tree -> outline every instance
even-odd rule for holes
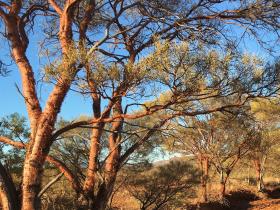
[[[143,103],[132,102],[127,104],[123,104],[119,103],[117,107],[108,104],[103,113],[105,113],[112,108],[112,112],[113,123],[109,118],[105,118],[101,124],[95,123],[91,126],[87,126],[88,123],[93,122],[95,118],[77,122],[67,125],[59,131],[66,131],[74,125],[84,126],[92,128],[92,137],[98,138],[94,145],[90,146],[90,153],[86,178],[84,183],[83,191],[79,190],[90,206],[96,207],[100,205],[104,208],[112,192],[117,173],[130,156],[141,146],[151,138],[158,129],[162,129],[165,123],[171,119],[181,115],[190,116],[209,113],[226,110],[236,106],[242,106],[251,97],[257,97],[259,93],[255,86],[260,80],[249,76],[250,72],[259,67],[256,63],[247,56],[245,62],[242,56],[227,54],[223,56],[214,51],[207,53],[204,48],[194,54],[190,50],[189,46],[185,44],[176,45],[171,47],[169,43],[159,43],[156,47],[154,53],[140,61],[130,71],[132,72],[137,71],[143,73],[143,79],[145,79],[147,84],[160,83],[161,89],[164,85],[170,89],[154,100]],[[236,84],[236,77],[228,76],[232,70],[237,74],[239,79],[241,77],[244,79]],[[135,112],[127,113],[131,106],[144,107]],[[159,122],[149,121],[148,124],[140,122],[145,119],[153,118],[159,120]],[[110,66],[106,68],[114,71],[121,72],[122,70],[115,66]],[[225,74],[220,81],[216,81],[215,73]],[[147,93],[143,94],[136,91],[129,96],[140,96],[145,97]],[[123,126],[123,124],[129,124],[139,129],[138,131]],[[96,188],[90,187],[91,191],[85,190],[85,187],[93,184],[98,186]],[[132,140],[132,139],[137,140],[128,147],[122,147]],[[119,83],[118,78],[110,78],[111,83]],[[210,106],[203,106],[201,100],[208,103],[215,102]],[[213,81],[205,85],[207,79],[213,77]],[[231,98],[231,103],[225,100],[226,96]],[[153,78],[156,73],[160,74],[159,78]],[[216,92],[217,84],[221,92]],[[130,88],[136,86],[139,84],[131,84]],[[192,82],[195,77],[198,83]],[[106,69],[101,62],[101,68]],[[215,70],[213,74],[211,70],[213,67]],[[261,83],[259,91],[263,88]],[[130,136],[127,142],[126,136]],[[190,78],[187,76],[194,74]],[[102,95],[107,95],[105,91]],[[115,91],[113,87],[112,94]],[[218,101],[217,98],[223,98]]]
[[[200,178],[200,184],[201,188],[200,197],[201,202],[208,202],[208,193],[207,191],[209,179],[209,170],[211,166],[210,158],[208,154],[207,150],[212,142],[207,136],[205,139],[204,130],[208,123],[207,119],[209,120],[206,115],[206,121],[202,121],[195,117],[189,118],[184,117],[180,117],[173,125],[171,131],[167,137],[167,139],[164,143],[164,147],[173,152],[182,154],[186,156],[192,155],[196,159],[198,167],[201,171]]]
[[[254,87],[254,96],[263,93],[261,86],[270,90],[265,92],[270,94],[275,92],[273,84],[276,77],[266,73],[265,79],[257,80],[262,83],[257,89],[255,84],[256,80],[250,80],[244,91],[241,87],[246,79],[233,79],[241,89],[228,92],[224,90],[216,94],[211,91],[194,98],[197,94],[179,81],[185,73],[176,74],[174,71],[163,75],[168,76],[170,80],[154,78],[141,73],[139,63],[145,63],[144,55],[154,49],[153,44],[159,40],[186,40],[192,42],[193,49],[202,43],[217,46],[232,46],[237,37],[226,36],[231,25],[237,23],[254,35],[261,44],[265,43],[261,38],[261,32],[268,31],[277,33],[279,22],[279,3],[275,1],[234,2],[228,1],[176,1],[171,3],[167,1],[86,1],[82,0],[48,1],[0,1],[0,11],[2,35],[9,42],[11,57],[19,69],[22,85],[22,95],[24,99],[30,125],[30,136],[25,145],[10,140],[5,142],[26,150],[24,163],[22,191],[22,210],[40,209],[40,200],[37,194],[40,192],[43,169],[46,160],[54,162],[61,170],[70,172],[63,165],[47,155],[55,139],[63,132],[82,125],[93,125],[89,156],[88,173],[82,188],[78,190],[86,192],[86,198],[92,203],[90,208],[104,209],[111,192],[120,163],[130,155],[141,144],[137,144],[120,158],[119,134],[122,129],[124,119],[135,119],[168,108],[178,101],[187,96],[189,101],[197,101],[204,97],[225,96],[243,92],[247,93],[250,88]],[[79,91],[92,97],[94,115],[91,120],[76,122],[60,130],[54,131],[58,113],[72,84],[72,88],[78,87]],[[44,60],[44,72],[53,89],[46,100],[45,105],[40,102],[36,85],[36,70],[27,53],[30,48],[30,29],[34,30],[43,44],[42,49],[46,49]],[[139,96],[145,85],[158,84],[157,81],[170,88],[173,95],[167,103],[148,107],[142,113],[134,114],[127,113],[134,107],[143,106],[143,102],[127,104],[127,109],[123,107],[125,99],[135,96]],[[105,181],[96,195],[93,191],[96,177],[95,175],[99,150],[99,143],[105,123],[111,123],[111,134],[108,138],[109,155],[105,164],[106,174]],[[209,110],[201,110],[201,107],[183,113],[187,115],[203,114],[208,112],[217,111],[234,105],[226,104]],[[232,81],[222,78],[218,79],[218,73],[214,79],[205,89],[224,89],[220,86],[226,84],[221,81]],[[169,118],[167,117],[148,132],[142,142],[147,140],[157,128],[161,127]],[[189,78],[189,82],[200,75],[204,71],[194,71],[193,77]],[[153,65],[152,75],[158,73]],[[239,105],[245,101],[238,101],[235,105]],[[73,181],[68,172],[69,181]],[[105,101],[109,105],[104,108]]]
[[[146,170],[141,173],[137,172],[137,175],[132,173],[131,177],[128,182],[126,188],[134,198],[136,198],[140,203],[140,210],[152,209],[154,210],[159,209],[163,209],[169,204],[176,203],[176,195],[184,199],[191,194],[188,189],[192,187],[197,183],[197,179],[199,171],[195,170],[191,165],[187,164],[183,161],[172,161],[164,165],[156,166],[148,171]]]
[[[265,172],[265,168],[267,159],[271,157],[279,144],[279,138],[278,140],[279,132],[278,124],[279,120],[279,109],[277,100],[273,99],[267,100],[258,99],[251,102],[251,112],[255,118],[256,122],[256,127],[258,130],[257,136],[257,140],[252,151],[250,152],[249,156],[253,163],[256,170],[256,175],[257,187],[258,191],[264,191],[264,186],[263,179]]]
[[[229,178],[234,168],[240,159],[244,158],[251,150],[252,146],[256,140],[254,127],[252,125],[246,117],[245,118],[239,117],[237,119],[231,118],[219,120],[218,121],[216,129],[215,131],[215,127],[212,136],[214,144],[210,148],[210,158],[213,165],[220,176],[220,194],[221,198],[224,198],[226,190],[226,185]]]
[[[220,194],[222,199],[225,195],[226,185],[229,177],[234,168],[239,160],[245,156],[252,149],[252,145],[256,142],[255,137],[254,125],[251,119],[246,114],[236,110],[230,110],[233,112],[224,114],[214,113],[207,116],[193,118],[185,121],[182,119],[178,121],[179,126],[171,140],[172,146],[176,152],[181,152],[188,155],[193,154],[198,162],[199,167],[202,171],[201,180],[201,201],[203,202],[207,201],[207,185],[209,177],[208,176],[210,166],[214,167],[220,177]]]

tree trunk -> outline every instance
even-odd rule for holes
[[[204,164],[202,165],[204,165],[203,169],[204,167],[203,182],[203,186],[202,197],[204,202],[207,202],[208,201],[207,192],[207,184],[208,180],[209,166],[209,162],[208,158],[205,158],[204,160]]]
[[[250,184],[250,166],[248,166],[247,177],[247,182],[249,186]]]
[[[40,209],[40,198],[37,196],[40,190],[41,179],[42,175],[43,169],[42,157],[33,155],[26,155],[26,158],[24,164],[23,178],[22,191],[22,210],[36,210]]]
[[[92,201],[94,197],[94,188],[96,181],[95,172],[96,174],[97,168],[97,164],[100,147],[100,138],[102,134],[102,130],[103,130],[105,124],[103,123],[97,123],[92,126],[98,128],[92,128],[91,141],[89,156],[89,160],[88,162],[87,175],[84,184],[83,189],[85,198],[87,201],[89,206],[93,205]]]
[[[39,116],[41,115],[41,109],[38,101],[36,95],[35,84],[33,72],[31,67],[24,53],[24,50],[19,47],[15,47],[13,50],[13,55],[16,62],[20,70],[22,79],[23,93],[25,97],[25,101],[29,116],[30,123],[31,127],[31,133],[29,145],[30,151],[35,143],[36,131],[37,129]],[[26,151],[26,157],[24,165],[23,180],[22,191],[23,195],[22,196],[23,200],[22,201],[22,209],[30,210],[35,209],[40,209],[40,201],[36,198],[36,194],[39,192],[40,188],[40,178],[39,178],[41,174],[42,168],[37,162],[37,155],[30,156]]]
[[[260,191],[260,192],[264,190],[263,176],[261,171],[259,174],[258,183],[257,182],[258,187],[258,191]]]
[[[27,109],[31,130],[30,140],[28,143],[24,165],[23,173],[22,196],[22,210],[36,210],[40,209],[40,199],[37,197],[40,190],[41,179],[46,156],[52,143],[51,137],[57,115],[59,112],[63,101],[70,87],[72,81],[77,71],[74,71],[75,63],[69,63],[67,57],[63,58],[63,62],[66,71],[60,76],[61,80],[58,81],[47,101],[44,112],[43,113],[37,96],[35,79],[33,70],[26,55],[26,51],[29,41],[25,31],[24,25],[19,16],[20,9],[22,8],[22,1],[13,1],[12,5],[13,9],[6,15],[2,15],[7,29],[7,37],[11,44],[11,49],[13,57],[20,71],[22,84],[23,95]],[[61,13],[59,37],[63,53],[63,54],[67,54],[69,46],[72,42],[72,19],[71,15],[73,10],[72,4],[76,3],[76,1],[67,1],[65,12]]]
[[[226,188],[226,183],[223,170],[221,170],[220,175],[220,197],[222,200],[225,196]]]
[[[204,157],[200,156],[199,159],[200,171],[201,169],[202,174],[200,178],[201,182],[201,201],[202,203],[207,202],[208,199],[207,194],[207,184],[208,180],[209,166],[209,161],[207,157]]]
[[[112,175],[111,173],[110,178],[111,179],[106,178],[108,179],[100,185],[102,186],[100,186],[97,194],[94,200],[94,202],[91,208],[93,210],[105,210],[107,206],[107,204],[110,198],[113,191],[114,186],[116,178],[116,174]]]
[[[264,187],[263,178],[263,172],[260,166],[258,169],[257,167],[257,185],[258,191],[261,191],[259,192],[263,191]]]
[[[99,189],[96,197],[94,201],[94,205],[92,209],[97,210],[102,210],[106,209],[107,204],[112,194],[119,166],[120,154],[121,147],[120,144],[121,136],[120,132],[122,128],[123,123],[123,119],[118,119],[112,123],[111,133],[108,140],[109,142],[109,153],[107,158],[105,162],[105,171],[103,183],[101,185]],[[117,115],[122,114],[121,99],[120,97],[114,106],[113,111],[114,115]]]
[[[55,86],[47,101],[46,106],[37,123],[35,134],[31,134],[31,136],[35,136],[35,138],[30,140],[27,148],[25,160],[24,165],[23,175],[22,196],[22,210],[34,210],[40,209],[40,200],[37,196],[40,190],[40,187],[43,170],[43,166],[47,155],[51,146],[52,142],[51,138],[54,128],[57,116],[59,112],[64,99],[70,87],[71,80],[62,78],[62,82]]]
[[[224,171],[222,170],[221,169],[220,176],[220,196],[222,200],[225,196],[226,192],[226,185],[227,183],[232,170],[233,169],[228,169],[224,175]]]
[[[258,192],[259,190],[260,192],[263,191],[264,186],[263,181],[263,172],[261,164],[261,161],[259,159],[255,159],[257,160],[254,160],[254,162],[256,170],[256,180]]]
[[[220,191],[221,195],[221,198],[224,198],[225,196],[226,188],[226,184],[224,181],[222,184],[221,182],[221,187]]]
[[[17,192],[15,186],[11,177],[7,172],[3,165],[0,162],[0,195],[1,209],[6,210],[19,210],[20,208],[20,204]]]
[[[114,152],[115,154],[109,156],[109,157],[106,162],[105,171],[105,177],[103,182],[100,186],[98,190],[97,194],[91,206],[90,205],[90,209],[95,210],[102,210],[106,209],[107,204],[112,194],[115,182],[117,175],[118,166],[116,164],[112,165],[111,164],[113,161],[115,164],[119,156],[119,154],[115,155],[117,154]]]

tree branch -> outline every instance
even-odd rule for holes
[[[38,193],[38,197],[41,197],[51,186],[55,183],[64,175],[62,171],[61,173],[60,173],[46,185],[44,186],[42,190]]]
[[[72,185],[73,189],[78,193],[81,192],[81,186],[79,182],[72,172],[70,170],[64,163],[57,159],[49,155],[47,156],[46,157],[46,162],[47,160],[50,164],[51,163],[57,167],[64,175]]]
[[[73,174],[64,163],[57,159],[49,155],[47,156],[46,157],[46,161],[56,166],[72,184],[73,189],[77,192],[81,192],[81,188],[80,184]],[[0,136],[0,142],[13,146],[19,149],[23,149],[27,148],[25,146],[22,142],[19,142],[15,141],[3,136]]]
[[[55,1],[56,0],[48,0],[48,1],[50,4],[60,16],[61,16],[63,12],[61,8],[59,6]]]
[[[0,136],[0,142],[2,142],[2,143],[10,145],[15,147],[19,149],[25,149],[25,145],[21,142],[19,142],[15,141],[3,136]]]

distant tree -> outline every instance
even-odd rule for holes
[[[149,170],[142,171],[141,173],[134,174],[132,173],[125,187],[133,197],[139,201],[141,210],[155,209],[168,209],[168,206],[172,207],[172,203],[176,205],[176,201],[180,200],[184,200],[194,192],[190,192],[190,188],[195,186],[198,181],[198,176],[199,172],[190,165],[182,161],[172,161],[163,165],[153,167]]]
[[[215,122],[214,128],[211,135],[212,140],[212,144],[210,147],[210,153],[208,153],[211,161],[214,167],[218,173],[220,177],[220,194],[221,198],[224,198],[226,191],[226,185],[231,174],[238,162],[248,154],[252,149],[252,145],[254,145],[256,141],[255,131],[253,126],[248,123],[248,118],[236,117],[231,117],[219,120],[218,121],[217,124]]]
[[[194,156],[194,157],[201,172],[200,177],[200,202],[207,202],[208,198],[207,186],[209,181],[209,172],[211,165],[209,154],[208,155],[207,150],[211,141],[203,135],[202,130],[206,127],[208,116],[205,116],[205,121],[200,121],[199,118],[193,117],[192,118],[180,117],[171,127],[173,128],[167,137],[167,140],[163,143],[165,148],[169,151],[181,154],[185,156]]]
[[[223,199],[225,194],[227,181],[231,173],[239,160],[245,156],[251,149],[255,141],[254,138],[254,133],[255,134],[253,121],[251,120],[242,112],[235,110],[235,113],[227,113],[223,114],[219,113],[210,114],[206,116],[201,116],[187,120],[182,119],[178,121],[179,127],[173,135],[174,135],[169,142],[173,147],[175,152],[179,152],[184,154],[193,155],[196,157],[199,167],[202,171],[201,180],[201,201],[203,202],[207,201],[207,185],[209,177],[209,169],[211,165],[218,173],[220,177],[220,194]]]
[[[279,125],[280,115],[279,104],[278,100],[273,99],[269,100],[262,99],[258,99],[251,102],[251,111],[256,121],[256,127],[258,130],[257,137],[257,141],[256,141],[252,151],[250,152],[249,156],[252,161],[254,166],[256,170],[256,175],[257,187],[258,191],[264,191],[264,186],[263,177],[264,177],[267,160],[268,158],[272,158],[275,152],[280,144],[279,136],[280,132]]]

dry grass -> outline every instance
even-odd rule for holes
[[[219,198],[219,190],[220,188],[217,175],[212,171],[210,175],[210,179],[211,181],[208,186],[208,190],[209,202],[206,204],[200,204],[200,209],[210,210],[231,209],[234,207],[239,210],[248,209],[256,210],[258,205],[263,205],[265,209],[269,208],[273,209],[273,205],[278,206],[279,208],[274,208],[276,209],[280,209],[279,204],[280,200],[268,200],[271,199],[275,199],[280,198],[280,192],[279,183],[279,179],[272,176],[266,176],[264,180],[267,187],[266,193],[257,193],[253,177],[249,184],[248,181],[246,171],[239,170],[239,173],[235,172],[229,180],[226,190],[227,196],[225,200],[221,201]],[[43,209],[48,210],[74,210],[78,208],[74,205],[77,201],[76,196],[73,192],[67,180],[63,178],[51,187],[43,197]],[[120,187],[113,197],[111,205],[112,209],[127,210],[135,210],[139,209],[140,203],[128,193],[125,187]],[[194,194],[190,197],[184,198],[182,206],[172,208],[172,210],[191,209],[197,209],[197,205],[199,202],[199,184],[194,187]],[[59,172],[53,170],[45,172],[44,185]],[[261,201],[254,201],[256,197],[260,197]],[[121,179],[118,180],[117,186],[121,184]],[[250,173],[252,177],[254,174]],[[171,210],[170,208],[166,210]]]

